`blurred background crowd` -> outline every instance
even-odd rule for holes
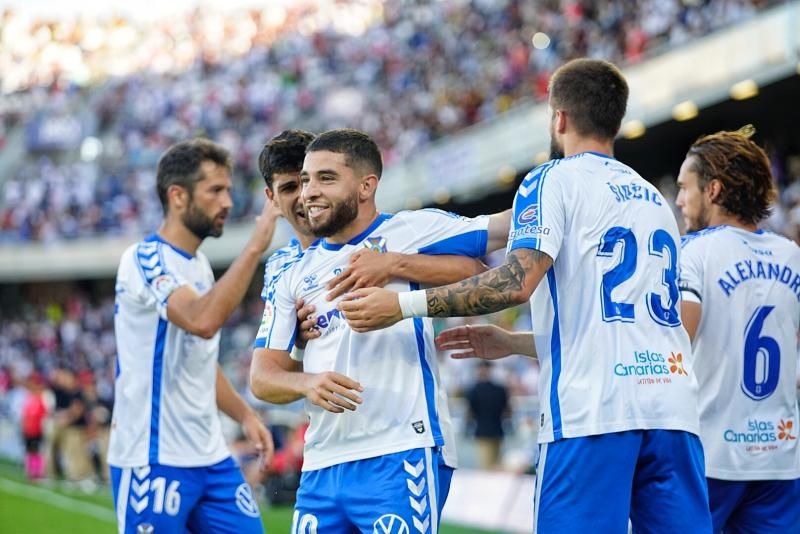
[[[156,229],[162,214],[154,190],[156,159],[171,143],[201,134],[222,143],[236,156],[233,220],[250,220],[263,204],[263,182],[256,168],[256,158],[265,140],[289,126],[318,131],[345,125],[364,130],[377,140],[388,166],[404,160],[440,139],[527,102],[545,100],[548,76],[567,59],[598,56],[626,66],[747,18],[778,2],[763,0],[542,0],[464,0],[383,2],[368,0],[337,5],[331,2],[277,2],[269,9],[223,11],[201,9],[154,21],[116,16],[35,17],[8,9],[0,14],[0,196],[0,251],[25,242],[56,242],[89,236],[139,236]],[[106,281],[81,283],[64,282],[15,288],[14,307],[0,309],[0,445],[0,455],[21,457],[26,449],[28,475],[94,483],[108,481],[104,464],[115,372],[113,284]],[[531,472],[536,429],[538,365],[531,358],[510,358],[486,368],[473,361],[457,362],[440,353],[442,378],[451,396],[463,465]],[[251,346],[262,313],[257,280],[249,297],[223,329],[221,363],[233,383],[265,416],[274,429],[279,450],[271,472],[275,478],[296,476],[302,461],[303,406],[270,407],[253,399],[246,388]],[[800,155],[769,148],[780,196],[767,227],[800,241]],[[530,329],[530,311],[525,305],[479,321],[519,330]],[[232,423],[227,427],[240,459],[254,459]],[[481,398],[489,398],[501,425],[486,429]],[[675,199],[674,176],[652,177],[667,198]],[[436,323],[438,330],[466,322],[453,319]],[[273,496],[290,481],[275,485]]]
[[[664,49],[744,20],[775,2],[760,0],[607,0],[600,2],[553,0],[534,2],[511,0],[377,2],[368,0],[333,6],[335,2],[278,3],[268,9],[217,12],[209,8],[154,21],[109,17],[35,18],[6,9],[0,25],[0,62],[2,91],[9,93],[0,103],[0,146],[6,145],[5,156],[0,158],[0,185],[0,241],[53,241],[93,235],[137,235],[156,228],[161,212],[152,187],[156,159],[172,142],[202,134],[222,143],[236,155],[234,220],[259,211],[263,198],[255,161],[263,141],[290,125],[318,132],[344,124],[370,133],[381,147],[387,166],[404,159],[442,137],[492,117],[526,101],[545,99],[548,76],[564,61],[577,57],[601,57],[628,66]],[[15,141],[6,138],[12,130],[19,132]]]

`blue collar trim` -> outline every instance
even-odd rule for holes
[[[340,244],[334,243],[330,243],[326,238],[319,241],[322,247],[327,250],[336,251],[341,250],[346,245],[356,245],[362,241],[379,226],[384,222],[392,217],[392,214],[380,213],[377,218],[373,221],[367,229],[354,237],[346,243]]]
[[[156,241],[164,244],[170,247],[177,253],[185,258],[190,260],[194,258],[194,256],[188,252],[180,248],[165,240],[159,235],[159,234],[155,233],[151,235],[146,237],[144,241],[151,242]]]

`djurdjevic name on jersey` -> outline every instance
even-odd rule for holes
[[[115,334],[117,343],[118,358],[114,408],[108,458],[109,464],[119,467],[137,467],[155,463],[178,467],[195,467],[212,465],[230,456],[222,433],[214,394],[217,368],[219,333],[210,339],[204,339],[184,331],[167,320],[167,299],[178,286],[190,285],[199,295],[208,292],[214,283],[213,273],[206,257],[199,251],[195,257],[163,241],[156,235],[126,249],[121,259],[116,282]]]
[[[800,448],[798,444],[798,414],[796,393],[797,331],[800,319],[800,250],[792,241],[764,231],[753,232],[722,225],[686,236],[683,240],[680,285],[684,299],[700,303],[702,312],[694,342],[695,368],[701,386],[699,396],[702,440],[705,452],[706,472],[709,477],[726,480],[794,479],[800,477]]]
[[[527,175],[516,193],[508,250],[524,248],[539,250],[550,256],[555,262],[530,299],[536,348],[540,361],[540,442],[636,429],[671,429],[698,433],[696,410],[696,383],[691,368],[689,339],[679,320],[677,274],[679,236],[675,219],[659,192],[629,167],[609,157],[587,152],[539,166]]]
[[[295,300],[301,298],[316,308],[316,324],[322,336],[307,343],[303,360],[303,371],[313,373],[335,371],[359,381],[364,388],[362,404],[353,412],[334,414],[306,402],[310,423],[305,440],[304,470],[314,470],[345,462],[442,444],[448,440],[446,452],[452,454],[447,406],[441,394],[431,320],[419,318],[401,321],[388,329],[366,333],[353,333],[337,308],[338,299],[332,302],[326,300],[328,281],[348,267],[350,254],[366,247],[379,252],[397,252],[411,254],[458,254],[476,257],[486,254],[488,217],[469,219],[436,210],[421,210],[414,212],[402,212],[393,216],[381,214],[369,228],[346,244],[332,244],[324,240],[315,243],[275,281],[273,297],[265,302],[264,322],[255,345],[278,350],[291,350],[296,336]],[[386,287],[396,291],[418,289],[417,284],[393,279]],[[448,465],[454,465],[452,459],[446,459]]]

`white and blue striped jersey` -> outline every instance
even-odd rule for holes
[[[265,302],[265,309],[256,338],[255,348],[264,347],[264,337],[268,329],[272,327],[275,317],[271,312],[274,308],[275,294],[275,284],[287,269],[302,257],[304,252],[299,241],[293,238],[287,245],[276,250],[267,260],[265,264],[264,277],[264,284],[261,293],[261,299]]]
[[[213,273],[206,257],[200,252],[193,256],[154,235],[126,250],[122,256],[116,279],[115,333],[117,346],[117,374],[115,384],[115,399],[107,463],[119,467],[137,467],[155,463],[179,467],[195,467],[213,465],[229,456],[218,415],[215,391],[219,342],[219,333],[207,340],[188,333],[167,320],[167,299],[175,289],[187,284],[200,294],[206,293],[214,283]]]
[[[723,224],[684,237],[681,258],[680,286],[684,300],[701,303],[701,317],[693,343],[694,367],[699,382],[700,434],[705,451],[706,473],[708,477],[726,480],[783,480],[800,478],[800,455],[796,382],[798,343],[798,328],[800,324],[800,248],[788,239],[765,231],[752,232]]]
[[[679,291],[677,283],[679,236],[675,218],[660,193],[629,167],[611,157],[588,152],[549,162],[531,171],[522,182],[515,197],[508,250],[527,248],[547,253],[554,262],[530,299],[535,343],[541,366],[539,381],[540,415],[539,442],[639,429],[671,429],[698,433],[696,381],[691,369],[690,342],[679,318]]]
[[[488,217],[469,219],[437,210],[421,210],[393,215],[382,214],[363,232],[345,244],[333,244],[323,239],[309,247],[304,254],[274,281],[274,291],[265,303],[265,318],[256,343],[257,347],[291,351],[296,335],[295,300],[301,298],[316,307],[316,323],[322,336],[307,343],[303,360],[304,371],[311,373],[335,371],[360,382],[364,388],[363,401],[354,412],[330,413],[306,401],[310,424],[305,437],[304,470],[315,470],[341,463],[423,447],[441,446],[448,440],[447,454],[453,455],[446,398],[441,391],[431,320],[419,318],[404,320],[387,329],[366,333],[354,333],[337,308],[338,300],[326,301],[328,281],[348,267],[351,254],[365,247],[382,252],[397,252],[407,254],[457,254],[478,257],[486,254]],[[417,290],[418,284],[393,279],[386,287],[396,291]],[[448,465],[455,465],[452,457],[446,459]]]

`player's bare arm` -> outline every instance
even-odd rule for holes
[[[689,301],[682,299],[680,307],[681,317],[681,321],[691,340],[694,341],[697,330],[702,314],[702,308],[701,303]]]
[[[509,209],[502,212],[496,213],[491,215],[489,221],[488,229],[487,252],[492,252],[506,247],[513,210]]]
[[[302,372],[301,363],[291,359],[289,352],[258,347],[254,352],[251,368],[250,379],[251,392],[259,399],[276,404],[286,404],[305,397],[313,404],[333,413],[342,413],[346,410],[353,411],[362,400],[358,393],[363,391],[362,386],[354,380],[337,372],[311,373]]]
[[[467,316],[490,314],[527,301],[548,269],[552,266],[552,259],[546,254],[534,249],[519,248],[510,252],[503,265],[454,284],[410,294],[411,299],[424,296],[426,303],[425,309],[414,309],[404,317],[419,316],[444,317]],[[338,305],[353,330],[363,332],[387,327],[404,318],[397,293],[385,289],[370,288],[351,292],[346,300]]]
[[[195,335],[205,338],[213,337],[243,298],[261,258],[271,241],[280,212],[271,202],[267,202],[257,221],[251,237],[240,255],[207,293],[201,296],[191,286],[183,286],[173,291],[167,302],[167,313],[169,321]]]
[[[517,354],[533,358],[537,356],[532,332],[512,332],[494,325],[465,325],[444,330],[435,339],[437,349],[444,351],[454,351],[450,358],[459,359],[478,358],[486,360],[494,360]]]
[[[269,466],[274,450],[274,446],[271,434],[265,426],[258,415],[242,398],[234,389],[218,365],[216,381],[216,399],[217,405],[220,410],[242,426],[243,433],[259,453],[260,457],[260,466],[263,471]]]
[[[393,279],[400,279],[427,285],[439,285],[452,283],[486,271],[486,266],[479,260],[467,256],[445,255],[435,256],[389,252],[382,253],[365,249],[356,252],[350,258],[350,266],[331,280],[327,287],[331,290],[326,298],[330,301],[349,291],[369,287],[383,287]]]

